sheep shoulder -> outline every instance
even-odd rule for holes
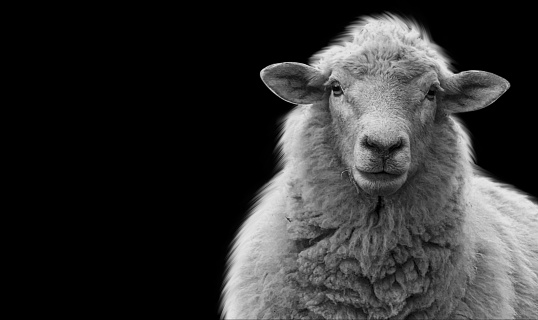
[[[266,310],[271,305],[279,305],[279,312],[293,314],[293,306],[286,307],[290,301],[279,301],[294,294],[284,291],[293,289],[283,283],[286,275],[296,264],[296,249],[288,231],[289,220],[289,201],[294,195],[290,193],[291,184],[294,180],[296,162],[294,159],[296,150],[299,149],[297,135],[303,130],[308,118],[308,110],[298,107],[289,113],[286,117],[278,150],[284,153],[284,158],[281,164],[282,169],[259,193],[257,197],[258,201],[236,235],[228,262],[225,284],[221,301],[222,314],[227,319],[255,319],[271,312],[274,317],[273,310]]]
[[[538,241],[538,205],[525,195],[509,186],[494,181],[478,172],[472,179],[471,193],[469,197],[470,211],[467,216],[466,233],[474,239],[473,244],[472,256],[474,268],[465,298],[466,305],[470,307],[469,311],[474,317],[483,318],[538,318],[538,249],[536,245]]]
[[[243,318],[248,319],[257,318],[263,307],[263,301],[267,301],[268,287],[283,287],[276,283],[282,280],[277,276],[282,272],[282,267],[289,242],[286,230],[286,224],[284,195],[280,184],[284,178],[282,172],[272,180],[260,193],[260,199],[243,225],[236,237],[229,259],[226,282],[223,294],[222,307],[227,319]]]

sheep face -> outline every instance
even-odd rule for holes
[[[440,76],[435,69],[426,70],[411,77],[399,77],[389,73],[364,74],[354,72],[348,68],[335,66],[325,73],[312,67],[296,63],[282,63],[269,66],[262,71],[261,76],[265,83],[273,92],[286,101],[299,104],[307,104],[320,103],[327,107],[331,115],[336,148],[342,161],[358,186],[365,192],[373,196],[389,196],[396,193],[421,167],[425,153],[431,143],[436,122],[446,114],[476,110],[484,107],[490,104],[507,90],[509,85],[506,80],[491,73],[480,71],[470,71]]]
[[[377,196],[387,196],[396,192],[417,169],[420,163],[422,150],[427,144],[436,113],[436,92],[441,88],[435,72],[428,72],[410,81],[406,81],[380,76],[365,76],[357,77],[343,69],[334,69],[327,82],[329,86],[328,103],[333,121],[333,129],[337,136],[338,146],[342,159],[360,188],[370,195]]]

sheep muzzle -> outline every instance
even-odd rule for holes
[[[367,193],[374,196],[388,196],[395,193],[401,188],[407,179],[410,166],[410,155],[409,138],[407,134],[401,131],[394,130],[370,129],[359,136],[355,145],[354,158],[354,166],[352,169],[352,174],[354,179],[362,190]]]

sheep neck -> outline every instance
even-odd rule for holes
[[[466,178],[470,165],[458,148],[451,149],[452,154],[446,155],[447,150],[440,150],[441,158],[434,145],[432,154],[428,154],[437,165],[423,169],[404,186],[397,196],[384,198],[378,197],[373,198],[360,193],[337,173],[341,168],[319,166],[320,163],[334,163],[318,148],[306,155],[298,167],[302,165],[304,169],[288,182],[288,234],[295,244],[296,268],[291,270],[289,279],[295,288],[301,292],[298,304],[304,303],[303,310],[317,316],[335,317],[341,314],[357,318],[400,318],[420,311],[430,316],[449,313],[454,304],[449,301],[436,301],[436,297],[442,292],[444,298],[449,290],[455,300],[463,295],[465,288],[455,288],[455,279],[466,276],[463,272],[465,261],[462,257],[464,244],[462,231]],[[452,142],[458,145],[456,132],[448,130],[448,134],[453,134]]]

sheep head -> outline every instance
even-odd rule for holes
[[[426,35],[390,17],[384,21],[363,25],[355,28],[352,40],[339,46],[334,46],[317,55],[319,61],[315,67],[291,62],[270,65],[261,71],[261,78],[271,91],[284,100],[296,104],[323,104],[331,115],[337,150],[343,163],[349,170],[358,186],[371,196],[388,196],[396,193],[421,166],[424,153],[433,138],[432,134],[435,125],[449,114],[476,110],[491,104],[509,88],[509,83],[504,79],[492,73],[481,71],[468,71],[455,74],[449,71],[441,49],[427,39]]]
[[[341,153],[341,159],[351,170],[353,177],[361,189],[372,195],[388,196],[396,192],[417,169],[420,164],[420,154],[429,138],[429,134],[437,119],[447,114],[471,111],[485,107],[493,102],[508,89],[509,83],[504,79],[491,73],[480,71],[465,71],[442,79],[434,70],[424,72],[408,80],[380,75],[358,75],[344,68],[333,68],[330,74],[324,74],[319,70],[309,66],[297,63],[283,63],[270,66],[262,70],[261,75],[264,82],[276,95],[289,102],[299,104],[326,103],[333,119],[334,130],[338,138],[337,148]]]

